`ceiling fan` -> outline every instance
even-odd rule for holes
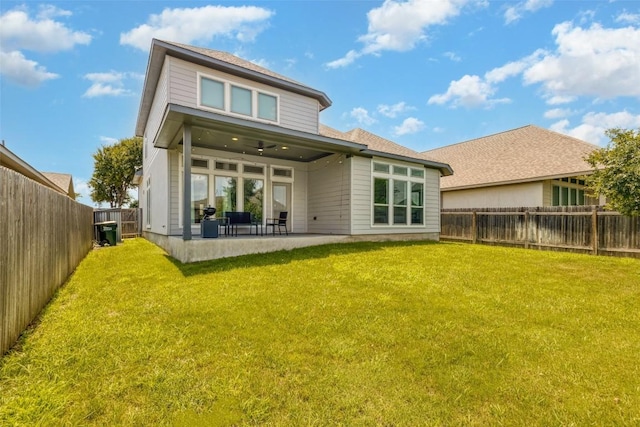
[[[263,141],[259,140],[258,142],[257,140],[257,146],[252,146],[250,147],[255,148],[261,153],[266,149],[271,149],[276,147],[278,145],[274,144],[270,145],[265,145]]]

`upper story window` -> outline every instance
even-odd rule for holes
[[[219,81],[213,80],[208,78],[202,77],[200,82],[201,86],[200,96],[200,103],[204,106],[223,110],[225,109],[224,96],[224,83]]]
[[[233,114],[244,116],[266,121],[277,123],[279,119],[279,98],[277,95],[268,93],[247,87],[237,85],[224,80],[198,74],[199,84],[199,91],[198,98],[199,106],[209,109],[219,110]]]
[[[252,114],[252,95],[251,90],[231,85],[231,112],[244,115],[251,116]]]
[[[258,117],[262,119],[276,122],[278,120],[277,113],[277,98],[274,96],[262,93],[258,93]]]

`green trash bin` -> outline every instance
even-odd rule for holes
[[[112,246],[116,246],[117,242],[117,221],[105,221],[107,222],[96,223],[95,225],[97,229],[97,239],[100,245],[103,246],[107,245]]]

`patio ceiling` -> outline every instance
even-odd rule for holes
[[[192,124],[191,146],[265,157],[304,162],[314,161],[335,153],[352,154],[364,151],[368,147],[364,145],[288,129],[278,126],[184,107],[170,104],[166,113],[159,133],[154,145],[159,148],[175,149],[182,144],[183,124]],[[261,143],[263,147],[261,152],[259,148]]]

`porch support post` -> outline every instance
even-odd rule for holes
[[[183,240],[192,240],[190,216],[191,208],[191,143],[191,125],[185,123],[183,127],[183,187],[182,191],[183,197],[182,203],[183,221]]]

